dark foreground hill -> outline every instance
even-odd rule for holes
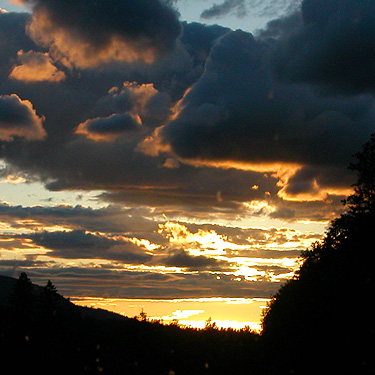
[[[71,309],[77,313],[82,317],[97,319],[97,320],[104,319],[127,319],[127,318],[118,314],[102,309],[93,308],[78,306],[73,304],[67,299],[57,293],[58,301],[58,307],[55,312],[66,313]],[[17,282],[17,279],[8,276],[0,275],[0,308],[4,309],[5,308],[9,309],[10,305],[10,298]],[[40,286],[35,284],[31,284],[31,293],[35,301],[38,301],[43,293],[44,288]]]
[[[12,368],[18,374],[35,371],[39,374],[120,374],[175,375],[248,373],[249,369],[253,369],[253,373],[258,374],[261,362],[259,340],[259,335],[248,331],[220,330],[209,328],[204,330],[184,329],[176,325],[166,326],[156,322],[141,321],[135,318],[127,318],[101,310],[80,308],[62,297],[51,287],[51,294],[57,298],[52,303],[45,297],[46,289],[31,284],[30,289],[32,298],[27,300],[30,306],[24,306],[23,311],[17,311],[13,308],[17,298],[8,298],[13,295],[17,284],[17,279],[0,277],[0,291],[2,304],[0,310],[0,351],[2,368]]]

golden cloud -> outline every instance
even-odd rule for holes
[[[17,53],[18,59],[21,64],[14,67],[9,75],[10,78],[28,83],[29,82],[41,82],[45,81],[52,82],[59,82],[65,80],[66,76],[64,72],[57,69],[56,65],[53,65],[52,60],[47,53],[42,53],[33,51],[29,51],[25,53],[22,49]]]

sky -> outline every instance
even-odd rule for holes
[[[342,200],[349,194],[356,177],[347,167],[374,130],[375,3],[368,0],[217,0],[137,0],[78,0],[71,2],[60,0],[0,0],[0,151],[0,274],[17,277],[22,270],[41,286],[50,278],[63,295],[94,306],[105,306],[128,314],[138,308],[150,309],[151,316],[203,320],[216,311],[220,321],[255,321],[263,305],[298,268],[300,252],[321,238],[329,222],[343,212]]]

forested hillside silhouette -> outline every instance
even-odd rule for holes
[[[375,134],[356,156],[357,161],[349,167],[358,173],[358,180],[354,187],[354,193],[345,200],[347,211],[331,223],[322,241],[316,243],[302,254],[303,263],[295,277],[284,285],[273,298],[263,320],[263,339],[266,345],[267,362],[271,365],[271,374],[366,374],[375,373],[375,345],[374,304],[372,300],[375,295],[375,274],[374,270],[375,252],[374,236],[375,232]]]
[[[219,330],[209,323],[203,331],[148,321],[145,313],[139,318],[127,318],[105,311],[78,307],[60,295],[50,280],[44,288],[33,285],[25,273],[21,273],[18,280],[0,276],[0,348],[2,368],[9,368],[16,374],[34,371],[40,374],[143,374],[152,375],[247,374],[251,375],[316,374],[375,374],[374,338],[375,334],[373,299],[374,295],[375,233],[375,134],[356,156],[356,162],[349,167],[358,173],[358,180],[354,187],[354,193],[344,202],[347,208],[346,212],[331,223],[322,241],[316,243],[302,254],[302,264],[294,278],[283,285],[271,301],[263,316],[263,332],[259,334],[246,330]]]
[[[221,330],[215,329],[214,324],[207,324],[206,329],[202,330],[180,327],[176,324],[166,326],[157,321],[149,322],[144,312],[140,317],[128,318],[101,310],[78,307],[61,296],[50,280],[44,288],[33,285],[25,273],[21,273],[18,280],[0,276],[0,287],[6,284],[9,295],[8,302],[0,306],[0,339],[1,367],[10,369],[17,374],[34,371],[40,374],[165,374],[170,375],[187,374],[229,374],[233,371],[244,373],[250,368],[258,371],[261,361],[259,339],[259,335],[248,330],[235,331],[231,329]]]

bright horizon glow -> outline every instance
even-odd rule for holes
[[[253,330],[261,330],[261,314],[263,309],[267,307],[268,298],[225,298],[221,297],[199,298],[173,299],[137,299],[115,298],[91,297],[71,297],[70,300],[77,305],[103,309],[110,311],[129,317],[138,317],[141,311],[145,312],[149,320],[160,320],[166,325],[178,323],[181,326],[201,329],[205,327],[206,322],[209,318],[219,328],[226,328],[241,329],[248,327]]]

